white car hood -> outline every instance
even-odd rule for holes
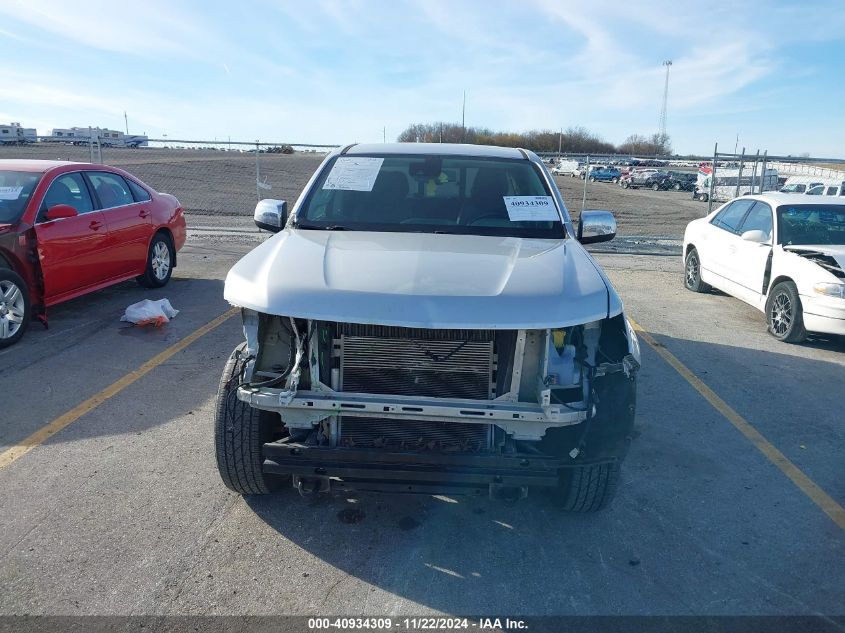
[[[228,272],[223,295],[231,304],[265,313],[322,320],[424,328],[471,329],[521,329],[561,327],[598,320],[622,312],[621,302],[587,252],[575,240],[547,240],[500,237],[371,232],[348,232],[286,229],[248,253]]]
[[[782,248],[788,252],[796,252],[809,251],[818,252],[831,257],[835,259],[838,265],[845,270],[845,245],[799,245],[797,246],[787,245]]]

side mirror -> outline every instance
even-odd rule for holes
[[[65,204],[58,204],[49,208],[45,216],[48,221],[73,217],[78,216],[78,211],[72,206]]]
[[[749,230],[742,233],[741,238],[746,241],[762,244],[769,242],[769,237],[767,233],[761,230]]]
[[[279,232],[284,226],[287,220],[287,205],[285,201],[272,199],[265,199],[258,202],[255,208],[254,217],[255,224],[260,228],[274,233]]]
[[[611,240],[616,236],[617,226],[614,216],[610,211],[600,210],[584,210],[580,216],[578,224],[578,231],[577,240],[583,244],[597,243]]]

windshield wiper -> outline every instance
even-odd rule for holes
[[[342,225],[313,225],[300,223],[296,223],[296,228],[300,229],[309,230],[319,230],[338,231],[342,231],[351,230],[347,227]]]

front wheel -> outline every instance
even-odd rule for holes
[[[698,199],[702,202],[707,202],[709,197],[707,193],[701,193],[699,194],[698,195]]]
[[[681,190],[681,186],[679,183],[675,183],[672,188],[676,191],[680,191]]]
[[[175,252],[171,241],[165,233],[156,233],[150,245],[145,272],[136,279],[141,285],[150,288],[157,288],[165,286],[169,281],[172,274],[173,264],[175,260]]]
[[[232,490],[242,495],[267,494],[276,490],[284,482],[284,478],[263,474],[263,445],[282,436],[281,418],[276,414],[253,408],[236,397],[236,393],[245,361],[245,343],[241,343],[233,352],[226,364],[218,387],[215,421],[215,437],[216,459],[219,473],[225,485]]]
[[[22,278],[12,270],[5,268],[0,268],[0,348],[8,347],[16,343],[23,336],[31,317],[31,309],[28,288]]]
[[[618,182],[618,178],[614,177],[610,179],[613,184],[616,184]]]
[[[768,331],[778,340],[788,343],[800,343],[806,339],[807,333],[803,323],[803,311],[796,285],[790,281],[786,281],[777,284],[771,291],[766,303],[766,308]]]
[[[614,497],[618,488],[621,471],[621,466],[619,462],[578,467],[569,469],[561,476],[560,490],[561,496],[561,509],[570,512],[595,512],[606,508]]]
[[[653,191],[659,191],[660,187],[659,184],[655,183],[651,187]]]
[[[685,259],[685,287],[689,290],[694,292],[703,293],[709,292],[711,287],[701,280],[701,264],[696,248],[691,248]]]
[[[595,182],[596,180],[596,178],[592,176],[589,178],[590,182]]]

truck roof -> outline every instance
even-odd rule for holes
[[[356,144],[351,146],[346,150],[345,155],[387,154],[422,155],[451,155],[516,159],[525,159],[526,157],[520,149],[495,146],[464,144],[440,143],[386,143],[384,144]]]

